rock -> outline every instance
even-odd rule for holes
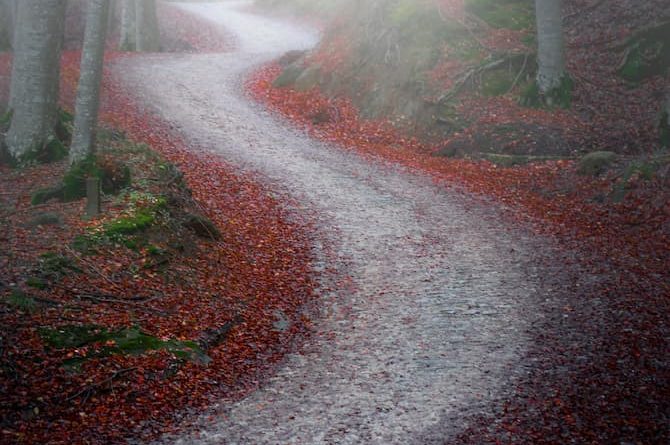
[[[278,59],[278,63],[283,67],[286,67],[290,65],[294,64],[300,60],[305,55],[307,51],[301,50],[292,50],[287,52]]]
[[[596,151],[586,155],[579,160],[577,168],[577,173],[586,176],[597,176],[606,171],[611,164],[616,161],[617,157],[616,153],[605,151]]]
[[[309,67],[303,71],[300,75],[295,81],[294,88],[299,91],[306,91],[311,89],[318,85],[321,73],[320,67],[313,66],[315,67]]]
[[[292,86],[301,75],[304,70],[303,65],[299,63],[295,63],[286,67],[273,83],[273,86],[277,88],[283,88],[287,87]]]

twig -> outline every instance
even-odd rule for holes
[[[116,371],[109,377],[101,382],[96,384],[89,385],[84,388],[73,395],[65,399],[66,402],[73,400],[82,395],[86,393],[89,393],[111,382],[122,375],[137,370],[137,367],[130,367],[132,368],[127,368]]]
[[[107,276],[101,271],[93,264],[89,261],[85,260],[82,256],[79,255],[71,248],[66,245],[65,250],[67,251],[79,261],[87,266],[94,272],[110,284],[115,289],[119,290],[118,285]]]
[[[130,300],[110,297],[104,296],[98,296],[94,295],[90,294],[76,294],[75,296],[80,299],[90,300],[96,302],[112,304],[122,304],[132,306],[140,310],[157,314],[164,316],[170,315],[168,312],[148,307],[141,303]]]
[[[525,71],[527,64],[528,58],[528,54],[525,54],[523,63],[521,68],[519,72],[515,78],[512,84],[506,93],[507,94],[511,93],[514,89]]]

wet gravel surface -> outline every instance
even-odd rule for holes
[[[313,334],[299,352],[289,355],[278,371],[255,392],[235,403],[220,403],[214,420],[203,421],[201,429],[181,436],[164,438],[163,443],[242,444],[405,444],[426,442],[461,427],[456,420],[483,410],[511,382],[526,371],[521,361],[530,345],[529,326],[542,316],[536,303],[552,300],[545,278],[562,272],[544,267],[539,255],[550,256],[556,247],[505,224],[495,208],[452,187],[433,184],[431,179],[312,140],[244,96],[242,81],[251,70],[289,50],[313,46],[318,36],[312,31],[243,12],[244,1],[215,4],[192,4],[180,6],[224,26],[237,40],[237,49],[226,54],[160,55],[119,62],[115,69],[130,89],[190,142],[194,149],[216,152],[242,171],[251,172],[279,194],[294,196],[317,220],[320,242],[332,249],[321,266],[336,269],[351,280],[346,291],[328,288],[335,284],[324,282],[321,298],[322,310]]]

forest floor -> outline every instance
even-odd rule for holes
[[[100,129],[100,155],[114,165],[128,167],[132,183],[116,195],[104,195],[101,217],[84,220],[84,200],[62,203],[53,199],[41,205],[30,204],[36,191],[54,186],[67,170],[66,161],[14,169],[0,166],[0,270],[0,322],[3,327],[0,337],[0,443],[118,443],[135,436],[147,439],[170,430],[177,413],[190,409],[200,411],[224,397],[236,398],[253,389],[263,373],[272,368],[290,348],[297,334],[304,334],[309,321],[303,308],[313,300],[312,258],[309,223],[249,175],[239,173],[219,158],[193,152],[159,120],[143,112],[106,72],[101,117],[105,129]],[[166,6],[160,19],[178,32],[166,39],[167,48],[179,51],[225,50],[230,45],[220,31]],[[63,55],[61,95],[62,107],[73,109],[80,52],[70,49]],[[12,56],[0,53],[0,99],[6,98]],[[107,66],[118,60],[137,56],[108,51]]]
[[[670,406],[669,311],[668,173],[645,176],[646,166],[628,163],[595,178],[578,175],[574,161],[557,161],[505,168],[487,162],[434,158],[430,149],[379,122],[362,121],[349,103],[306,92],[271,88],[279,69],[275,63],[256,70],[285,51],[314,44],[314,35],[268,18],[211,5],[187,15],[175,8],[162,12],[173,19],[190,17],[191,31],[173,40],[173,47],[214,54],[135,56],[110,54],[102,120],[125,133],[109,132],[108,144],[133,167],[133,190],[105,200],[103,218],[82,222],[83,202],[30,207],[30,193],[64,172],[63,163],[2,172],[2,243],[11,247],[2,253],[3,326],[2,347],[2,442],[113,443],[133,435],[147,439],[173,428],[174,411],[208,408],[220,396],[220,407],[195,420],[196,434],[169,436],[165,441],[268,443],[668,443]],[[136,214],[148,207],[157,223],[138,236],[109,237],[114,222]],[[300,305],[315,298],[315,274],[324,267],[336,271],[318,293],[324,312],[310,322]],[[63,105],[72,105],[79,54],[66,53],[63,68]],[[188,214],[202,215],[214,222],[222,238],[204,239],[182,224]],[[278,362],[294,335],[308,331],[298,354],[291,354],[257,390],[266,363]],[[84,326],[89,342],[74,341],[73,326]],[[221,345],[208,349],[214,327],[224,333]],[[220,24],[235,44],[220,45]],[[8,56],[2,56],[0,77],[8,75]],[[148,142],[159,155],[136,145]],[[182,171],[185,184],[173,183]],[[325,113],[338,119],[314,119]],[[268,108],[286,119],[272,118]]]

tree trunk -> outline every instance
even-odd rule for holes
[[[13,47],[14,32],[16,20],[17,0],[0,0],[0,50]]]
[[[75,110],[74,130],[72,144],[70,150],[70,163],[72,164],[85,158],[94,152],[95,138],[99,105],[100,87],[103,69],[103,62],[110,0],[90,0],[86,17],[86,27],[82,53],[80,75]]]
[[[136,27],[137,31],[136,36],[136,43],[137,51],[144,52],[155,52],[160,51],[160,37],[157,17],[156,4],[156,0],[136,0]]]
[[[124,51],[136,51],[136,36],[137,32],[136,17],[136,0],[123,0],[122,7],[120,50]]]
[[[541,93],[546,94],[560,86],[565,73],[564,46],[562,24],[562,0],[535,0],[537,27],[538,51],[538,61],[539,69],[537,77],[537,82]]]
[[[10,108],[13,113],[11,125],[6,140],[10,154],[17,160],[32,149],[41,147],[53,133],[57,117],[60,65],[60,59],[63,37],[66,0],[20,0],[18,7],[17,22],[22,25],[16,27],[14,56],[10,89]]]

